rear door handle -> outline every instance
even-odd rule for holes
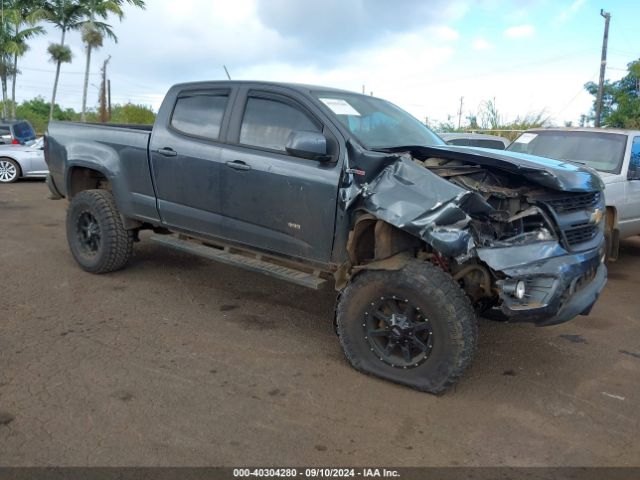
[[[158,153],[164,156],[168,157],[172,157],[177,155],[176,151],[169,147],[164,147],[166,148],[161,148],[155,151]]]
[[[240,160],[235,160],[233,161],[227,161],[226,164],[229,167],[238,170],[242,170],[246,171],[247,170],[251,170],[251,166]]]

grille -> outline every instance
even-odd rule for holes
[[[591,224],[583,224],[579,225],[573,226],[564,230],[565,235],[568,243],[572,246],[587,242],[591,240],[597,235],[598,231],[598,226]]]
[[[563,213],[586,209],[595,206],[600,200],[601,192],[592,192],[594,193],[581,194],[558,197],[545,201],[558,213]]]

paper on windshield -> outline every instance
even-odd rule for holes
[[[517,143],[527,144],[537,137],[537,134],[531,133],[524,133],[514,141]]]
[[[360,116],[360,113],[351,106],[347,101],[343,99],[329,98],[320,98],[320,100],[336,114],[339,115],[343,115]]]

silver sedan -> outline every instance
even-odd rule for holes
[[[43,178],[47,175],[48,169],[44,159],[43,138],[40,138],[30,145],[12,145],[0,146],[0,183],[11,183],[22,177]]]

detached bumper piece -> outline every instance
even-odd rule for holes
[[[526,269],[522,264],[516,269],[502,271],[508,275],[508,279],[498,283],[502,303],[501,308],[503,313],[513,321],[520,322],[532,322],[539,326],[555,325],[568,321],[578,315],[588,315],[607,281],[607,268],[601,261],[600,249],[577,255],[566,255],[538,261],[528,265]],[[513,295],[509,285],[515,281],[522,281],[525,285],[525,292],[521,299]]]

